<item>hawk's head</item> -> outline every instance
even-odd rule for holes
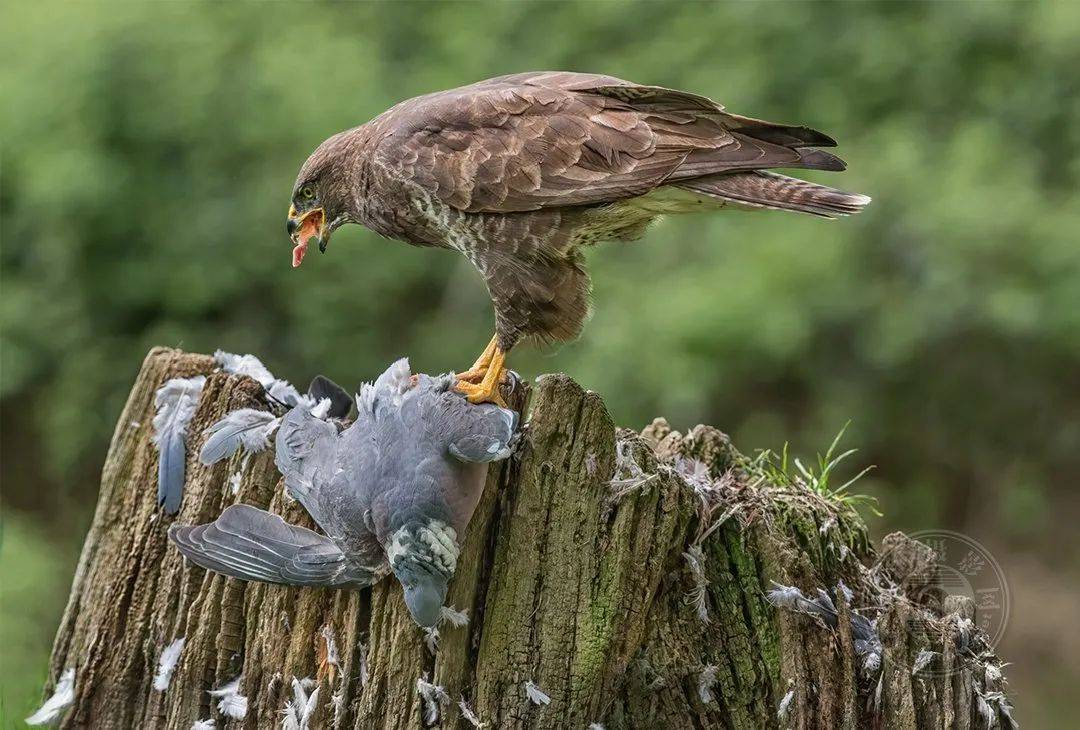
[[[359,136],[354,129],[334,135],[325,141],[314,151],[301,168],[294,186],[287,222],[287,230],[293,243],[293,267],[299,266],[311,241],[315,240],[321,252],[325,252],[331,233],[343,224],[358,221],[354,193],[354,179],[358,164],[356,151]]]

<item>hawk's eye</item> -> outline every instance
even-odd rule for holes
[[[315,195],[314,188],[310,185],[305,185],[300,188],[299,193],[301,198],[305,200],[310,200],[314,199]]]

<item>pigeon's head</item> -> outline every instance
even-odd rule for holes
[[[293,188],[291,203],[287,220],[287,231],[293,243],[293,267],[298,267],[305,256],[309,243],[313,241],[318,245],[320,252],[325,252],[331,234],[344,223],[360,223],[357,198],[354,193],[360,184],[359,180],[363,140],[362,128],[357,128],[334,135],[325,141],[314,151],[301,168]]]
[[[426,627],[435,626],[446,597],[449,578],[453,575],[459,551],[455,529],[440,520],[429,520],[425,522],[413,521],[397,529],[385,546],[388,562],[402,586],[407,607],[417,624]]]
[[[433,627],[438,621],[441,609],[444,604],[448,588],[447,577],[436,571],[432,571],[422,563],[403,560],[401,565],[395,567],[394,572],[402,586],[406,605],[415,622],[422,627]]]

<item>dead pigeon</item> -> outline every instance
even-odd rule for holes
[[[307,399],[287,412],[276,427],[275,463],[284,476],[287,491],[305,507],[325,534],[285,523],[280,517],[248,505],[229,506],[212,524],[170,527],[169,536],[181,552],[197,565],[237,578],[292,585],[366,587],[392,571],[403,586],[406,604],[419,626],[434,626],[444,602],[449,579],[455,571],[463,534],[480,497],[488,463],[508,457],[519,415],[493,404],[473,405],[454,389],[452,376],[412,376],[406,359],[397,361],[372,384],[363,385],[356,398],[357,420],[342,431],[338,420],[320,418]],[[308,394],[330,404],[332,414],[343,413],[342,390],[323,378]]]

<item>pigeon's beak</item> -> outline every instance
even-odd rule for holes
[[[300,266],[306,253],[308,245],[313,238],[318,244],[321,252],[325,252],[326,240],[326,223],[324,210],[320,207],[314,208],[298,214],[294,206],[290,206],[287,222],[287,231],[294,245],[292,263],[294,268]]]

